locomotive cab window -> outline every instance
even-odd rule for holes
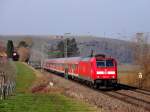
[[[97,61],[96,64],[97,62],[97,67],[105,67],[105,61]]]
[[[98,68],[99,67],[113,67],[114,65],[113,60],[103,60],[101,61],[97,61],[96,63]]]
[[[113,60],[106,60],[106,66],[109,67],[113,67],[114,65]]]

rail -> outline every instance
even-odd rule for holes
[[[142,90],[135,87],[127,86],[129,85],[118,84],[117,88],[113,89],[103,90],[99,89],[91,88],[91,85],[89,84],[83,83],[81,80],[81,83],[78,79],[77,81],[75,80],[70,80],[76,83],[80,84],[85,87],[87,87],[93,89],[95,91],[99,92],[103,94],[119,100],[126,103],[130,104],[134,106],[143,108],[145,110],[150,111],[150,101],[144,100],[146,99],[141,99],[137,98],[137,97],[134,93],[133,96],[130,96],[126,94],[126,92],[131,91],[135,91],[133,92],[139,93],[143,95],[148,95],[150,94],[148,90],[143,90],[142,88]],[[124,93],[120,93],[118,92],[122,90],[126,91]],[[58,74],[54,72],[53,72],[51,73]],[[60,76],[59,74],[58,76]]]

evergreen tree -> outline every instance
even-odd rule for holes
[[[14,50],[13,40],[12,42],[12,40],[8,40],[7,45],[7,54],[8,58],[12,58]]]

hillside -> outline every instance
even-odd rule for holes
[[[114,39],[108,38],[97,37],[89,36],[65,36],[65,38],[76,38],[80,51],[80,56],[88,56],[90,54],[91,50],[94,50],[95,53],[103,53],[113,57],[117,59],[119,63],[131,63],[132,61],[132,51],[131,42],[127,41]],[[41,52],[42,48],[41,44],[42,45],[44,45],[48,43],[50,45],[56,45],[58,41],[60,41],[61,38],[62,40],[62,36],[58,36],[53,35],[49,36],[0,36],[0,40],[5,40],[6,43],[6,40],[11,39],[13,40],[15,45],[17,45],[19,41],[27,37],[28,37],[32,38],[33,42],[33,47],[32,47],[34,51]]]

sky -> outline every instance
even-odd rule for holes
[[[74,35],[94,35],[99,36],[120,37],[124,37],[132,35],[137,32],[150,32],[150,0],[0,0],[0,35],[18,35],[16,34],[23,35],[52,35],[58,34],[62,35],[66,33],[70,33]]]

